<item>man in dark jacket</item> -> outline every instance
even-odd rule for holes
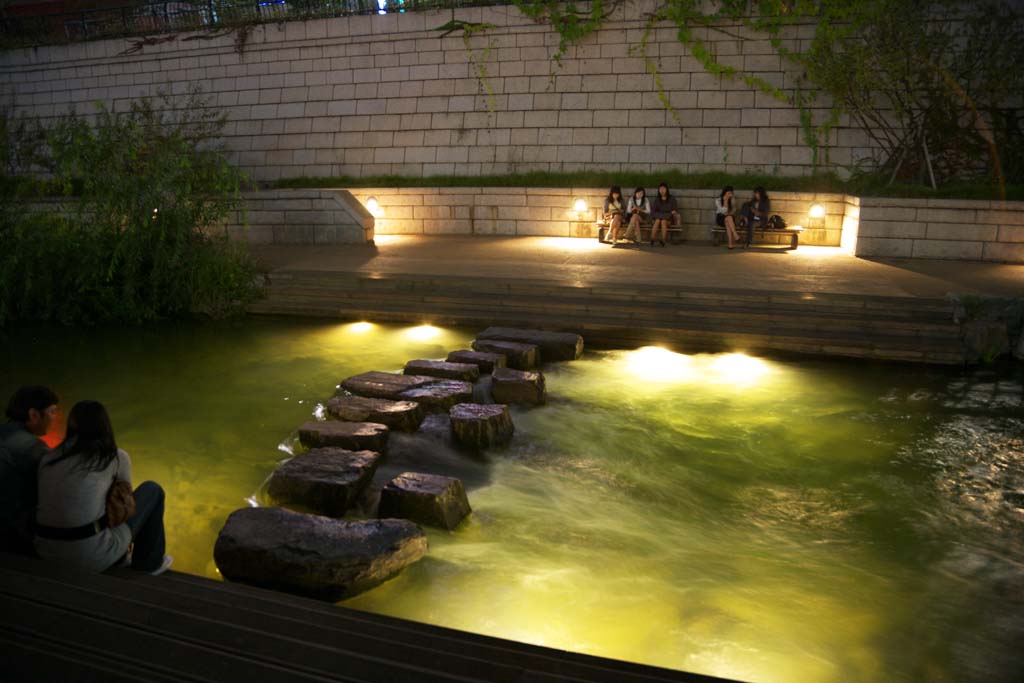
[[[37,497],[37,473],[39,462],[48,448],[41,439],[58,418],[58,396],[45,386],[27,386],[18,389],[10,399],[6,412],[8,422],[0,426],[0,551],[34,555],[31,528]]]

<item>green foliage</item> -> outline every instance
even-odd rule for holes
[[[5,248],[0,256],[0,323],[21,319],[58,320],[67,323],[118,321],[138,322],[197,312],[219,315],[232,311],[254,295],[254,268],[246,255],[217,228],[240,204],[241,175],[213,142],[223,126],[223,117],[207,107],[197,91],[181,103],[166,96],[136,101],[128,112],[117,113],[98,105],[92,120],[70,113],[46,128],[30,127],[3,116],[8,146],[18,149],[27,138],[45,141],[32,158],[6,164],[0,195],[0,230]],[[49,179],[40,185],[13,177],[13,171],[30,171],[32,166],[45,172]],[[32,199],[43,192],[56,195],[56,201]]]
[[[1019,6],[1005,0],[984,0],[972,3],[950,0],[656,0],[651,13],[643,17],[646,29],[637,49],[652,73],[658,73],[647,52],[651,31],[667,24],[675,27],[677,38],[708,74],[737,80],[799,109],[804,141],[813,151],[815,164],[823,163],[830,134],[845,114],[849,123],[867,135],[877,153],[862,170],[884,171],[890,179],[922,183],[928,170],[941,184],[979,178],[1000,183],[1024,183],[1024,132],[1021,128],[1020,95],[1024,88],[1024,21]],[[626,5],[625,0],[603,0],[589,6],[550,0],[513,0],[526,15],[551,24],[560,37],[555,59],[560,59],[568,49],[602,27],[615,10]],[[782,90],[766,79],[718,59],[710,37],[746,40],[756,36],[766,40],[799,79]],[[662,102],[669,105],[661,86],[657,85]]]

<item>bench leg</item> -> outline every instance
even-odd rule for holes
[[[794,233],[791,237],[791,244],[790,249],[792,250],[796,250],[798,245],[798,235]]]

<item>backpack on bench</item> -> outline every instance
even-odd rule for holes
[[[787,222],[779,215],[775,214],[768,219],[766,227],[771,230],[782,230],[787,228]]]

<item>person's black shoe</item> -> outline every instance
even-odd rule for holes
[[[659,240],[662,247],[666,247],[666,242],[663,240]]]

